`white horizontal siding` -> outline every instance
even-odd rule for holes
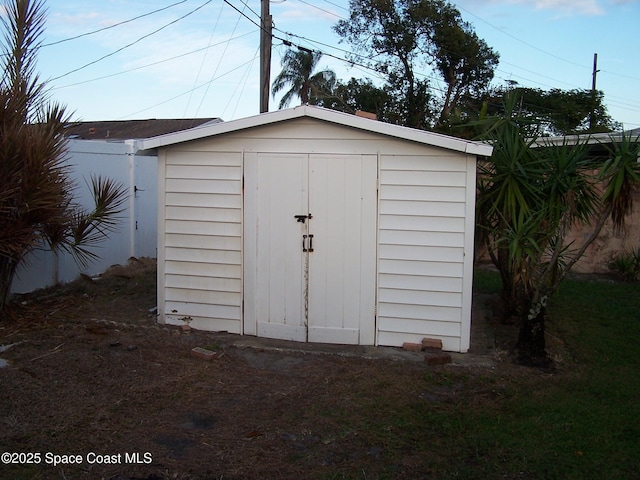
[[[385,202],[381,205],[380,214],[395,215],[424,215],[434,217],[453,217],[464,218],[465,214],[465,204],[460,202],[442,202],[399,200],[393,200],[385,199]]]
[[[420,261],[443,262],[450,262],[457,263],[463,261],[464,251],[462,247],[435,246],[409,245],[380,244],[379,255],[380,259]]]
[[[420,341],[422,337],[441,338],[446,349],[457,350],[460,345],[463,298],[467,201],[467,169],[465,159],[448,154],[433,156],[381,156],[379,201],[378,268],[378,345],[400,345],[406,341]]]
[[[232,320],[236,320],[240,312],[240,307],[236,306],[209,304],[182,302],[184,301],[166,301],[167,314],[176,318],[193,317],[197,317],[213,319]]]
[[[213,290],[221,292],[236,292],[240,290],[241,286],[241,280],[233,278],[223,277],[218,278],[214,277],[209,277],[190,275],[182,275],[174,274],[167,277],[165,284],[167,288],[178,288],[209,291]]]
[[[183,220],[189,220],[207,222],[213,220],[220,222],[237,223],[238,213],[238,208],[210,207],[186,206],[167,206],[166,211],[167,218]]]
[[[197,263],[181,261],[180,262],[170,261],[165,261],[165,268],[167,275],[189,275],[214,278],[237,279],[241,279],[241,272],[242,270],[240,265],[217,265],[215,269],[211,268],[210,264],[204,263]]]
[[[165,297],[167,301],[183,302],[186,304],[197,304],[207,306],[213,305],[234,307],[238,305],[237,292],[225,292],[213,290],[200,290],[188,288],[174,288],[166,286]]]
[[[398,304],[387,302],[380,302],[378,310],[378,319],[380,320],[386,317],[391,319],[396,318],[409,318],[422,321],[428,320],[432,321],[453,322],[460,322],[460,311],[458,307],[441,307],[423,304],[422,305]]]
[[[204,249],[182,248],[167,247],[165,250],[166,260],[170,261],[203,263],[211,265],[236,265],[241,264],[241,252],[229,250],[218,250]]]
[[[444,232],[401,230],[387,230],[379,231],[379,244],[402,245],[411,245],[440,246],[445,245],[451,247],[463,247],[464,243],[465,237],[463,232]]]
[[[197,235],[195,234],[187,235],[175,233],[170,233],[165,236],[165,243],[167,247],[175,247],[199,249],[203,249],[232,250],[241,251],[242,247],[242,242],[238,237],[234,236],[206,235]]]
[[[166,233],[204,235],[219,236],[231,236],[236,237],[242,235],[242,226],[240,222],[219,222],[212,218],[210,221],[194,221],[172,220],[166,220]]]
[[[458,278],[426,276],[415,276],[387,274],[379,280],[379,286],[392,289],[410,289],[417,288],[420,290],[435,292],[461,292],[463,284],[462,279]]]
[[[380,222],[384,224],[385,229],[390,230],[436,231],[447,232],[464,232],[465,224],[465,218],[438,217],[434,217],[423,215],[380,215]]]
[[[226,208],[242,208],[242,197],[235,193],[227,194],[222,194],[209,192],[207,193],[166,193],[166,205],[175,206],[211,207]]]
[[[442,187],[440,186],[461,187],[465,187],[466,177],[466,172],[462,171],[457,172],[445,171],[422,171],[416,170],[412,171],[411,175],[407,177],[406,170],[388,170],[385,172],[386,184],[390,185],[425,186]]]
[[[452,322],[426,321],[412,319],[396,318],[392,319],[386,318],[380,318],[379,323],[382,330],[389,332],[416,334],[428,336],[428,335],[453,337],[460,335],[460,324]]]
[[[180,179],[198,179],[202,178],[233,181],[237,180],[237,167],[228,165],[220,166],[188,165],[167,165],[167,178]]]
[[[178,315],[170,313],[166,314],[165,319],[165,323],[172,325],[182,325],[187,323],[193,328],[200,330],[211,330],[212,320],[211,322],[212,315],[215,315],[215,325],[216,331],[226,332],[238,334],[242,333],[239,328],[240,326],[236,319],[228,319],[222,318],[220,312],[214,311],[209,311],[205,316],[189,315]]]
[[[168,151],[166,157],[165,177],[164,240],[164,287],[163,294],[166,323],[179,323],[189,322],[192,327],[207,330],[241,333],[242,273],[242,154],[237,152]]]
[[[455,292],[429,291],[403,288],[401,289],[393,289],[387,287],[380,289],[379,302],[400,305],[426,305],[442,307],[451,307],[456,308],[461,305],[461,292]]]
[[[401,200],[447,202],[465,202],[465,188],[461,187],[435,186],[398,185],[397,185],[380,184],[380,198],[387,200]]]
[[[466,167],[464,163],[459,161],[460,157],[458,153],[442,150],[435,150],[436,154],[432,155],[385,155],[382,159],[383,163],[382,167],[386,172],[401,171],[407,172],[408,171],[413,173],[426,171],[435,172],[466,172]]]
[[[237,190],[240,180],[221,180],[196,178],[192,179],[178,178],[167,178],[166,183],[166,190],[175,193],[204,193],[215,192],[219,194],[234,194]]]
[[[463,268],[461,264],[448,262],[422,262],[406,260],[379,259],[379,272],[382,274],[388,274],[405,275],[410,279],[414,276],[443,277],[453,277],[462,278]]]

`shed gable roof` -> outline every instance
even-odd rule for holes
[[[492,152],[492,147],[486,144],[457,138],[444,135],[381,122],[319,107],[303,105],[298,107],[266,113],[232,121],[197,127],[191,129],[150,138],[142,140],[140,146],[143,150],[159,148],[205,138],[304,117],[312,118],[347,127],[359,129],[388,136],[474,155],[490,156]]]

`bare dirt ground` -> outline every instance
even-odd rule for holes
[[[66,479],[79,478],[129,479],[374,478],[398,478],[426,478],[433,469],[406,444],[394,446],[394,429],[402,428],[385,418],[385,408],[394,410],[417,400],[437,404],[464,398],[477,404],[491,401],[500,383],[516,372],[509,362],[497,363],[497,367],[473,370],[476,380],[431,386],[424,379],[436,371],[446,376],[451,366],[430,367],[424,363],[273,352],[233,347],[234,335],[186,331],[176,327],[158,326],[152,310],[156,303],[154,261],[133,259],[129,266],[112,268],[98,279],[82,279],[68,285],[19,297],[0,321],[0,345],[14,345],[0,354],[9,364],[0,370],[0,452],[29,453],[31,463],[17,465],[30,459],[16,457],[0,467],[0,478]],[[198,346],[217,352],[210,362],[192,355],[191,348]]]

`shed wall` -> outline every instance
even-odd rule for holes
[[[441,151],[425,155],[382,155],[380,169],[378,258],[378,345],[399,345],[407,341],[420,341],[424,336],[442,339],[445,350],[465,351],[463,328],[469,325],[464,321],[465,293],[465,251],[469,243],[466,219],[468,210],[467,200],[468,182],[467,162],[458,155]]]
[[[164,304],[164,321],[173,324],[189,323],[195,328],[212,330],[210,324],[215,321],[215,330],[226,330],[233,333],[241,333],[242,275],[242,152],[208,151],[185,151],[173,150],[169,157],[163,156],[160,167],[164,174],[164,207],[161,212],[161,223],[165,225],[162,235],[163,250],[158,272]]]

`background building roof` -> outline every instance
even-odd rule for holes
[[[137,120],[115,121],[97,121],[81,122],[70,124],[66,129],[67,138],[78,139],[101,140],[124,140],[148,138],[171,133],[196,127],[223,122],[221,118],[196,118],[194,119],[157,119]]]

